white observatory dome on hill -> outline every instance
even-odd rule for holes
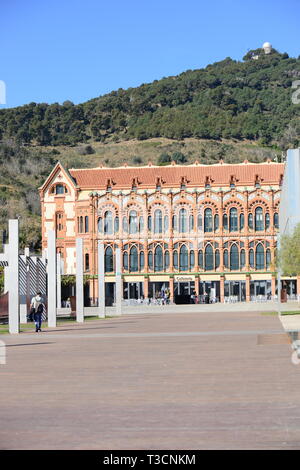
[[[262,47],[264,50],[265,54],[270,54],[272,49],[272,45],[268,42],[265,42]]]

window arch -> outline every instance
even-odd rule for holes
[[[248,215],[248,227],[251,229],[253,229],[253,215],[254,214],[250,213]]]
[[[210,244],[206,246],[205,251],[205,270],[212,270],[214,269],[213,250],[212,246]]]
[[[104,259],[105,265],[105,272],[113,272],[114,268],[113,263],[113,252],[112,247],[108,246],[105,251],[105,261]]]
[[[212,232],[213,230],[213,224],[212,213],[212,209],[210,208],[206,208],[204,212],[204,232]]]
[[[156,209],[154,213],[154,233],[162,233],[163,229],[162,224],[162,212],[160,209]]]
[[[113,232],[113,221],[112,212],[110,211],[106,211],[104,215],[104,233],[107,234],[112,234]]]
[[[262,244],[260,243],[256,246],[255,261],[255,265],[256,269],[264,269],[265,265],[264,254],[264,248]]]
[[[274,227],[278,229],[279,227],[279,217],[277,212],[275,212],[274,215],[273,220],[274,218]]]
[[[188,269],[188,250],[186,246],[186,245],[183,244],[180,249],[180,256],[179,254],[180,260],[180,271],[187,271]]]
[[[183,208],[181,208],[179,212],[179,232],[182,233],[186,233],[187,231],[187,210]]]
[[[228,218],[227,214],[223,214],[223,228],[224,230],[228,230]]]
[[[255,210],[255,231],[263,231],[264,229],[264,225],[263,210],[261,207],[257,207]]]
[[[132,234],[136,234],[138,231],[138,220],[137,213],[135,210],[131,210],[129,214],[129,233]]]
[[[233,270],[238,270],[239,268],[239,252],[238,248],[236,244],[232,244],[231,248],[230,249],[230,269]]]
[[[132,246],[130,250],[129,263],[129,271],[132,272],[137,272],[138,270],[138,251],[136,246]]]
[[[163,253],[162,249],[160,245],[159,245],[155,248],[154,255],[154,271],[163,271]]]
[[[240,216],[240,230],[243,230],[244,228],[244,213],[241,213]]]
[[[203,250],[199,250],[198,253],[198,264],[199,268],[203,269]]]
[[[97,226],[98,232],[102,233],[103,229],[103,222],[102,217],[98,217]]]
[[[200,212],[197,217],[197,224],[198,230],[201,230],[202,232],[203,228],[203,220],[202,215]]]
[[[83,216],[80,216],[79,221],[79,232],[82,233],[83,233]]]
[[[232,232],[238,231],[238,214],[237,209],[236,207],[232,207],[230,210],[229,215],[229,231]]]
[[[178,252],[179,251],[175,250],[173,252],[173,263],[174,269],[178,270]]]
[[[268,230],[270,226],[270,217],[269,213],[266,213],[265,216],[265,229]]]
[[[219,228],[219,215],[217,214],[215,214],[214,219],[214,231],[218,230]]]

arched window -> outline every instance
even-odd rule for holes
[[[172,226],[173,230],[177,231],[177,216],[175,215],[173,215],[172,220]]]
[[[228,268],[228,251],[226,248],[223,253],[224,265],[224,267]]]
[[[264,248],[262,244],[260,243],[259,243],[256,248],[256,254],[255,265],[256,269],[264,269],[265,265],[264,258]]]
[[[250,213],[248,215],[248,227],[251,229],[253,229],[253,215],[254,214]]]
[[[187,271],[188,269],[188,250],[186,246],[187,245],[182,245],[180,249],[180,271]]]
[[[143,270],[144,268],[144,251],[141,251],[139,256],[140,258],[140,270]]]
[[[165,251],[165,261],[164,266],[165,264],[165,269],[168,269],[170,264],[170,258],[169,251]]]
[[[97,226],[99,234],[100,233],[102,233],[103,229],[102,217],[98,217]]]
[[[130,272],[137,272],[138,270],[138,251],[136,247],[137,246],[132,246],[130,250],[130,257],[129,268]]]
[[[223,228],[224,230],[228,230],[228,218],[227,214],[223,214]]]
[[[122,222],[123,227],[123,231],[124,233],[128,233],[128,222],[127,217],[124,216]]]
[[[126,270],[127,272],[128,268],[128,253],[126,250],[123,254],[123,266],[124,270]]]
[[[83,218],[84,217],[80,216],[79,223],[79,232],[82,233],[83,233]]]
[[[114,232],[117,233],[119,232],[119,218],[117,215],[114,220]]]
[[[148,231],[150,231],[151,233],[152,229],[152,217],[150,214],[148,217]]]
[[[157,233],[162,233],[162,212],[160,209],[156,209],[154,213],[154,232]]]
[[[194,218],[192,214],[189,216],[189,231],[192,231],[194,228]]]
[[[215,231],[219,229],[219,216],[217,213],[214,217],[214,231]]]
[[[204,210],[204,231],[207,232],[212,232],[213,230],[213,224],[212,213],[212,209],[208,208]]]
[[[240,230],[243,230],[244,226],[244,215],[242,212],[240,215]]]
[[[203,220],[202,215],[200,212],[197,217],[197,224],[198,230],[201,230],[202,232],[203,228]]]
[[[233,207],[230,209],[229,216],[229,228],[230,232],[233,232],[238,231],[238,217],[237,208]]]
[[[265,229],[268,230],[270,226],[270,217],[269,213],[266,213],[265,216]]]
[[[132,234],[136,234],[138,230],[138,220],[137,213],[135,210],[131,210],[129,214],[129,233]]]
[[[193,269],[195,264],[195,257],[194,252],[192,249],[190,252],[190,269]]]
[[[264,225],[263,210],[261,207],[257,207],[255,210],[255,231],[263,231],[264,229]]]
[[[239,268],[239,255],[238,248],[236,244],[234,244],[231,246],[230,253],[230,269],[233,270],[238,270]]]
[[[154,271],[162,271],[163,269],[163,253],[162,249],[160,245],[158,245],[155,250],[154,255]]]
[[[89,255],[87,252],[85,255],[85,271],[89,271],[90,267],[89,266]]]
[[[110,211],[106,211],[104,217],[104,233],[107,234],[112,234],[113,232],[113,221],[112,212]]]
[[[254,251],[255,250],[251,249],[249,251],[249,264],[251,268],[254,268]]]
[[[271,264],[271,253],[270,249],[267,249],[266,252],[266,268],[269,269]]]
[[[220,254],[219,250],[215,250],[215,268],[219,268],[220,264]]]
[[[110,246],[106,248],[105,253],[105,272],[113,272],[114,269],[113,264],[113,251],[111,247]]]
[[[211,245],[207,245],[205,249],[205,269],[206,271],[215,269],[214,268],[213,255],[213,249]]]
[[[274,227],[278,229],[279,227],[279,217],[277,212],[275,212],[274,215]]]
[[[143,216],[140,216],[139,219],[139,232],[143,232],[144,228],[144,220]]]
[[[148,253],[148,266],[151,271],[153,268],[153,253],[151,249]]]
[[[187,213],[186,209],[182,208],[181,208],[179,212],[179,232],[184,233],[188,232],[187,231]]]
[[[89,217],[87,216],[85,216],[85,231],[86,233],[89,232]]]
[[[203,250],[199,250],[198,253],[198,264],[199,268],[203,269]]]
[[[243,248],[240,253],[240,266],[242,269],[245,265],[245,251]]]
[[[164,231],[166,232],[168,230],[169,226],[169,219],[168,215],[165,215],[164,218]]]
[[[173,253],[173,265],[174,269],[178,270],[178,252],[176,249]]]

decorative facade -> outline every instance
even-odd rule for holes
[[[124,299],[154,297],[164,289],[168,289],[171,301],[178,303],[188,302],[193,293],[200,301],[203,295],[209,296],[211,301],[223,301],[230,297],[242,301],[247,301],[256,296],[274,296],[276,291],[275,256],[281,186],[285,164],[270,162],[257,164],[246,162],[239,164],[229,164],[203,165],[196,162],[192,165],[181,165],[134,167],[79,169],[65,170],[59,162],[40,189],[42,212],[42,230],[43,248],[47,249],[47,230],[55,228],[57,236],[57,249],[63,260],[65,274],[75,274],[75,237],[82,237],[84,242],[84,260],[85,274],[90,275],[89,288],[89,298],[97,299],[97,244],[100,239],[105,245],[106,296],[114,300],[115,248],[120,245],[122,253],[122,274]]]

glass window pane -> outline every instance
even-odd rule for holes
[[[230,253],[230,269],[233,270],[238,270],[239,268],[239,255],[238,248],[236,244],[234,244],[231,246]]]
[[[105,251],[105,272],[113,272],[113,251],[111,247],[107,247]]]
[[[126,270],[127,272],[128,268],[128,254],[129,253],[125,252],[123,254],[123,266],[124,270]]]
[[[174,269],[178,270],[178,253],[176,249],[173,253],[173,263]]]
[[[150,250],[148,253],[148,265],[149,269],[151,269],[152,271],[153,267],[153,252]]]
[[[115,217],[114,224],[114,232],[117,233],[119,232],[119,217],[117,217],[119,216]]]
[[[245,251],[243,248],[240,253],[240,262],[241,268],[245,266]]]
[[[193,269],[194,267],[195,261],[195,257],[194,252],[192,249],[190,252],[190,269]]]
[[[136,247],[134,246],[133,246],[130,251],[130,271],[133,272],[137,272],[138,270],[138,252]]]
[[[169,219],[168,215],[165,215],[164,218],[164,231],[167,231],[169,227]]]
[[[184,271],[188,270],[188,250],[186,246],[187,245],[182,245],[180,249],[180,271]]]
[[[182,208],[179,213],[179,231],[182,233],[186,233],[187,231],[187,213],[186,209]]]
[[[238,229],[238,215],[237,210],[236,208],[232,208],[230,209],[229,218],[229,229],[232,233],[232,231],[237,231]]]
[[[104,233],[107,234],[112,234],[113,232],[113,220],[112,213],[111,211],[107,211],[105,214],[104,219]]]
[[[154,259],[154,271],[162,271],[163,269],[163,254],[161,246],[157,246],[155,250]]]
[[[128,224],[127,217],[123,217],[123,230],[126,234],[128,231]]]
[[[223,217],[223,228],[224,230],[228,230],[228,218],[227,214],[224,214]]]
[[[277,212],[275,212],[274,215],[274,226],[275,228],[279,228],[279,217]]]
[[[130,211],[129,216],[129,233],[132,234],[136,234],[138,230],[138,223],[137,212],[135,211]]]
[[[240,230],[243,230],[244,226],[244,215],[242,212],[240,215]]]
[[[263,231],[264,229],[263,211],[261,207],[257,207],[255,211],[255,231]]]
[[[198,262],[199,268],[202,268],[203,270],[203,251],[201,250],[199,250],[198,255]]]
[[[215,253],[215,268],[218,268],[220,265],[220,254],[219,250],[216,250]]]
[[[203,223],[202,214],[198,214],[197,221],[198,230],[203,230]]]
[[[256,248],[256,259],[255,261],[256,269],[264,269],[264,264],[265,266],[264,259],[264,248],[262,244],[260,243],[259,243]]]
[[[98,227],[98,232],[102,233],[103,228],[102,227],[102,219],[100,216],[98,219],[98,225],[97,223]]]
[[[168,269],[170,264],[170,258],[169,251],[165,251],[165,269]]]
[[[228,249],[224,250],[223,257],[224,255],[224,267],[228,268],[228,250],[226,250]]]
[[[142,250],[140,253],[140,270],[143,270],[144,268],[144,253]]]
[[[215,231],[219,229],[219,216],[217,213],[214,218],[214,229]]]
[[[144,219],[142,215],[139,219],[139,232],[143,232],[144,228]]]
[[[213,249],[211,245],[207,245],[205,249],[205,270],[212,270],[214,269],[213,254]]]
[[[212,215],[212,211],[209,207],[208,209],[205,209],[204,214],[204,231],[207,232],[212,232],[213,230]]]

